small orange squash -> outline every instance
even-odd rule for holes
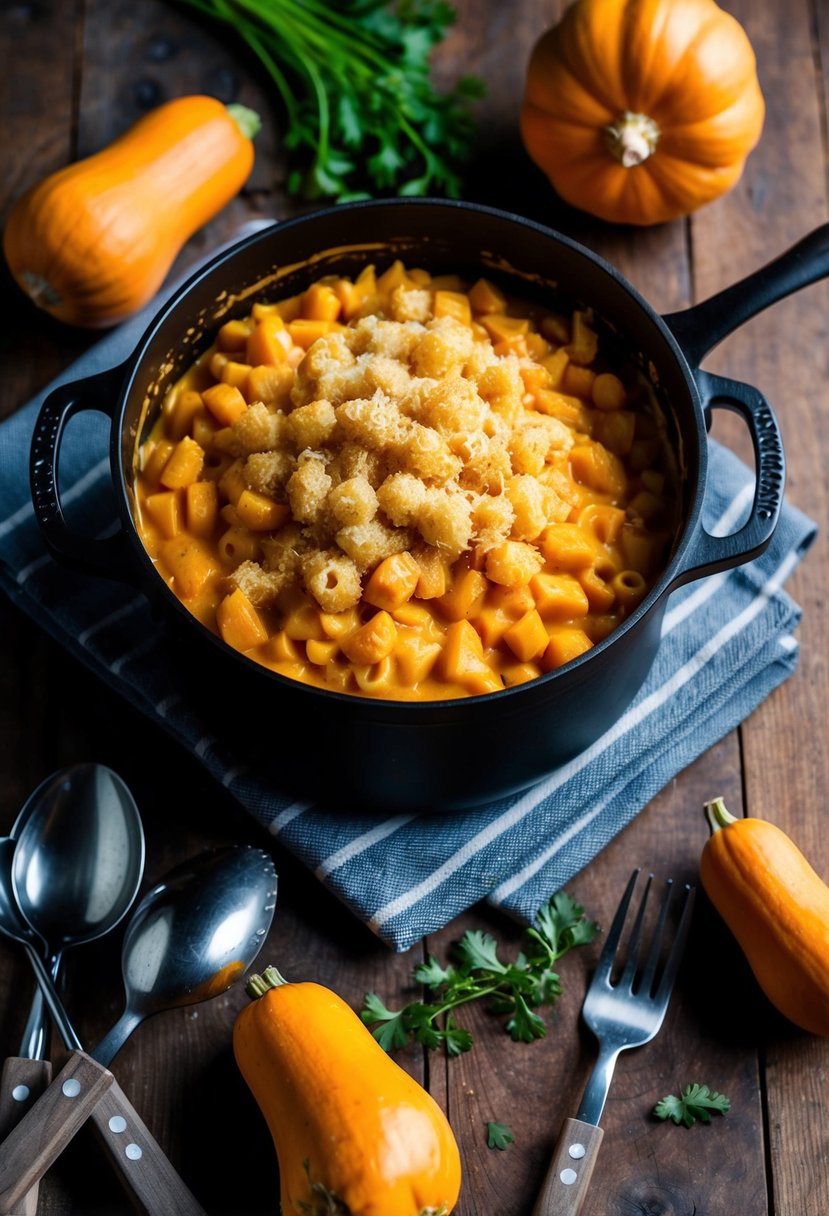
[[[687,214],[732,188],[742,174],[746,158],[760,138],[765,112],[753,49],[742,26],[712,0],[575,0],[558,24],[545,32],[534,46],[528,65],[519,125],[526,150],[565,202],[611,222],[639,225],[662,223]]]
[[[44,178],[16,202],[5,224],[3,252],[15,280],[37,305],[62,321],[82,327],[107,327],[134,313],[154,296],[184,242],[233,198],[249,176],[254,161],[253,140],[259,118],[244,106],[226,106],[210,96],[192,95],[171,100],[147,114],[109,146]]]
[[[234,1025],[233,1044],[236,1061],[271,1130],[279,1164],[282,1214],[305,1212],[312,1216],[339,1211],[352,1216],[448,1216],[459,1195],[461,1174],[458,1146],[448,1122],[435,1100],[384,1051],[351,1008],[331,990],[314,983],[289,983],[271,966],[246,985],[254,1001],[239,1012]]]
[[[772,1004],[791,1022],[816,1035],[829,1036],[829,889],[786,833],[772,823],[756,818],[736,818],[727,811],[722,799],[715,799],[704,806],[711,833],[701,855],[700,876],[704,890],[740,945],[757,980]]]

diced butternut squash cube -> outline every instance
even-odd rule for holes
[[[262,643],[267,640],[267,631],[257,611],[241,590],[237,588],[219,603],[216,610],[216,621],[222,639],[235,650],[244,652]]]
[[[508,629],[504,635],[504,640],[519,660],[524,662],[541,657],[546,649],[549,638],[547,630],[541,617],[536,609],[532,609]]]
[[[550,388],[554,390],[560,390],[569,361],[569,355],[565,347],[561,347],[541,360],[542,365],[550,376]]]
[[[196,417],[204,414],[204,408],[201,397],[201,393],[195,390],[186,390],[176,395],[171,397],[164,407],[165,427],[166,433],[170,439],[176,441],[188,434],[192,435],[193,422]]]
[[[272,366],[283,364],[292,345],[289,333],[281,317],[276,313],[262,319],[253,330],[247,340],[247,363],[253,367],[261,365]]]
[[[251,330],[251,325],[248,320],[239,318],[225,322],[219,329],[216,336],[216,344],[220,351],[230,353],[239,353],[245,351],[248,336]]]
[[[496,313],[501,313],[505,311],[507,302],[503,292],[487,279],[481,278],[473,285],[468,294],[469,301],[474,312],[479,314]]]
[[[627,475],[624,465],[620,459],[600,444],[592,442],[574,445],[569,454],[570,466],[572,473],[576,480],[594,490],[618,499],[624,496],[627,488]]]
[[[503,342],[510,343],[528,333],[530,324],[528,319],[512,317],[502,313],[485,314],[481,319],[481,322],[489,334],[493,343]]]
[[[556,630],[550,637],[547,647],[541,660],[543,670],[548,671],[558,668],[589,650],[593,644],[585,632],[577,628]]]
[[[214,481],[197,481],[186,487],[185,494],[185,516],[188,530],[194,537],[205,538],[212,534],[218,518],[218,489]]]
[[[470,326],[472,320],[469,296],[461,292],[440,290],[435,292],[434,299],[433,313],[436,318],[448,316],[465,325]]]
[[[474,695],[500,690],[503,686],[498,675],[484,659],[481,639],[472,625],[467,620],[458,620],[449,626],[441,655],[438,663],[439,673],[444,680],[459,684]]]
[[[435,546],[421,546],[414,555],[418,564],[420,573],[415,593],[417,598],[427,600],[440,597],[445,593],[447,582],[447,572],[446,563]]]
[[[341,301],[332,286],[320,283],[314,283],[303,293],[301,311],[301,316],[306,319],[322,321],[337,321],[341,310]]]
[[[288,504],[278,503],[264,495],[246,488],[241,493],[235,503],[235,508],[241,522],[253,531],[275,531],[286,522],[290,514]]]
[[[225,383],[220,383],[210,387],[202,392],[202,401],[207,409],[221,426],[232,426],[247,409],[247,403],[239,388]],[[250,370],[246,367],[246,374]]]
[[[378,294],[389,296],[398,287],[408,285],[408,278],[403,262],[397,259],[376,279],[376,290]]]
[[[538,613],[545,621],[550,620],[562,621],[585,616],[589,610],[589,604],[586,593],[580,583],[571,574],[556,574],[541,572],[532,579],[530,586]]]
[[[487,589],[487,580],[482,572],[472,569],[464,569],[456,576],[449,590],[436,601],[444,614],[452,621],[467,619],[477,614],[484,602]]]
[[[598,553],[596,542],[576,523],[562,522],[549,525],[538,539],[538,546],[548,566],[555,571],[561,570],[571,572],[577,571],[591,566]]]
[[[592,388],[595,377],[593,370],[587,367],[577,365],[572,358],[572,351],[569,347],[571,356],[570,361],[566,367],[562,381],[562,388],[564,392],[580,398],[586,402],[592,402]]]
[[[391,611],[407,602],[415,592],[420,576],[420,569],[416,560],[407,550],[391,555],[382,560],[372,573],[365,586],[362,597],[364,601],[379,608]]]
[[[160,550],[162,560],[173,577],[173,590],[185,601],[197,596],[218,567],[218,563],[208,547],[185,533],[181,533],[177,536],[164,542]]]
[[[231,386],[240,390],[245,386],[250,369],[247,363],[237,360],[232,360],[228,359],[224,364],[221,370],[220,377],[221,383]]]
[[[289,637],[284,630],[279,630],[269,638],[266,652],[268,660],[277,663],[295,663],[302,660],[304,651],[300,649],[298,641]]]
[[[394,648],[398,632],[396,624],[388,612],[381,610],[353,633],[341,640],[341,648],[348,659],[353,663],[359,665],[371,665],[377,663],[390,654]]]
[[[318,339],[341,328],[337,322],[324,320],[317,320],[300,317],[293,321],[288,322],[288,331],[293,343],[306,350]]]
[[[398,640],[394,650],[394,657],[401,682],[408,687],[415,687],[429,675],[441,653],[441,645],[437,642],[415,635]]]
[[[159,529],[163,536],[170,539],[176,536],[181,529],[182,523],[181,500],[176,491],[168,490],[146,496],[145,503],[146,509],[153,521]]]
[[[203,469],[205,454],[201,446],[188,436],[184,436],[176,445],[164,467],[160,477],[161,484],[170,489],[184,488],[197,480]]]

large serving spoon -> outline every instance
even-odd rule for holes
[[[33,860],[32,874],[47,884],[55,927],[47,936],[48,971],[57,980],[62,954],[65,948],[90,942],[113,930],[127,913],[138,892],[143,873],[145,853],[144,834],[138,809],[126,784],[112,770],[100,764],[84,763],[59,770],[41,783],[24,803],[9,835],[15,842],[30,823],[37,825],[25,834],[27,841],[42,839],[38,858],[32,858],[15,847],[14,862],[28,867]],[[37,984],[18,1054],[5,1060],[0,1078],[0,1140],[6,1135],[49,1083],[52,1065],[44,1058],[47,1029],[46,1008],[41,988]],[[15,918],[14,930],[21,929],[12,891],[0,893],[0,929],[8,928],[10,915]],[[37,1186],[26,1195],[19,1211],[27,1216],[37,1210]],[[0,866],[0,885],[9,886],[10,868]]]
[[[265,939],[274,913],[277,881],[272,860],[264,851],[247,846],[234,846],[206,852],[177,868],[147,893],[129,921],[122,949],[122,968],[126,993],[125,1012],[96,1048],[84,1053],[40,955],[23,939],[62,1039],[72,1053],[65,1067],[0,1146],[0,1213],[9,1213],[35,1181],[42,1176],[86,1119],[91,1115],[125,1185],[147,1216],[204,1216],[204,1212],[157,1145],[106,1067],[134,1028],[146,1017],[165,1009],[197,1003],[226,991],[253,961]],[[28,901],[15,882],[12,889],[25,900],[20,917],[31,933],[37,933],[39,905],[30,888]]]

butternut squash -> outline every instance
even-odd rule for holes
[[[459,1195],[461,1175],[458,1147],[448,1122],[435,1100],[384,1051],[349,1006],[331,990],[311,982],[289,983],[271,966],[248,982],[247,992],[255,999],[237,1015],[233,1035],[234,1054],[241,1072],[269,1124],[279,1162],[282,1214],[289,1216],[301,1211],[313,1216],[339,1211],[350,1216],[449,1216]]]
[[[90,328],[111,326],[140,309],[156,293],[184,242],[227,204],[240,190],[251,170],[254,157],[252,138],[259,126],[258,116],[243,106],[226,106],[210,96],[192,95],[171,100],[147,114],[109,146],[50,175],[32,187],[14,204],[3,233],[3,252],[13,277],[36,304],[63,322]]]
[[[756,818],[736,818],[728,812],[721,798],[704,804],[711,834],[701,854],[700,875],[703,888],[740,945],[757,980],[772,1004],[790,1021],[813,1034],[829,1037],[829,889],[786,833],[772,823]]]

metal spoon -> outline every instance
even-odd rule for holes
[[[37,928],[47,944],[48,966],[54,980],[57,976],[63,951],[71,946],[89,943],[112,931],[123,919],[136,898],[144,873],[145,843],[141,817],[130,790],[114,771],[98,763],[82,763],[60,770],[42,782],[23,806],[10,835],[20,841],[13,860],[13,879],[30,897],[33,887],[44,888]],[[45,1036],[42,993],[38,985],[24,1036],[21,1055],[36,1059],[42,1054]]]
[[[57,1025],[66,1045],[74,1049],[66,1066],[0,1147],[0,1212],[7,1214],[51,1164],[91,1113],[121,1176],[144,1212],[156,1216],[204,1214],[105,1067],[141,1020],[163,1009],[200,1002],[224,991],[252,964],[266,936],[273,916],[277,882],[272,861],[264,851],[243,845],[210,851],[176,869],[146,895],[130,920],[122,950],[122,967],[127,998],[124,1013],[113,1028],[89,1055],[79,1048],[77,1037],[36,949],[29,952],[51,1012],[57,1012]],[[38,903],[27,903],[27,917],[37,916]]]
[[[9,837],[13,843],[33,821],[37,826],[26,839],[36,840],[39,827],[42,855],[32,870],[49,883],[49,896],[57,929],[49,934],[48,969],[56,981],[64,948],[89,942],[112,930],[122,920],[137,895],[143,872],[145,851],[143,830],[138,810],[127,786],[118,775],[104,765],[88,763],[63,768],[43,781],[23,804]],[[43,1058],[47,1031],[46,1011],[41,987],[37,984],[18,1054],[5,1060],[0,1081],[0,1139],[6,1135],[49,1083],[52,1064]],[[21,921],[10,890],[0,892],[0,929],[15,936],[28,927]],[[20,1210],[26,1214],[36,1212],[37,1188],[33,1186]],[[10,887],[8,858],[0,870],[0,885]],[[18,864],[29,864],[19,848],[13,853]],[[13,847],[4,843],[5,854]]]

